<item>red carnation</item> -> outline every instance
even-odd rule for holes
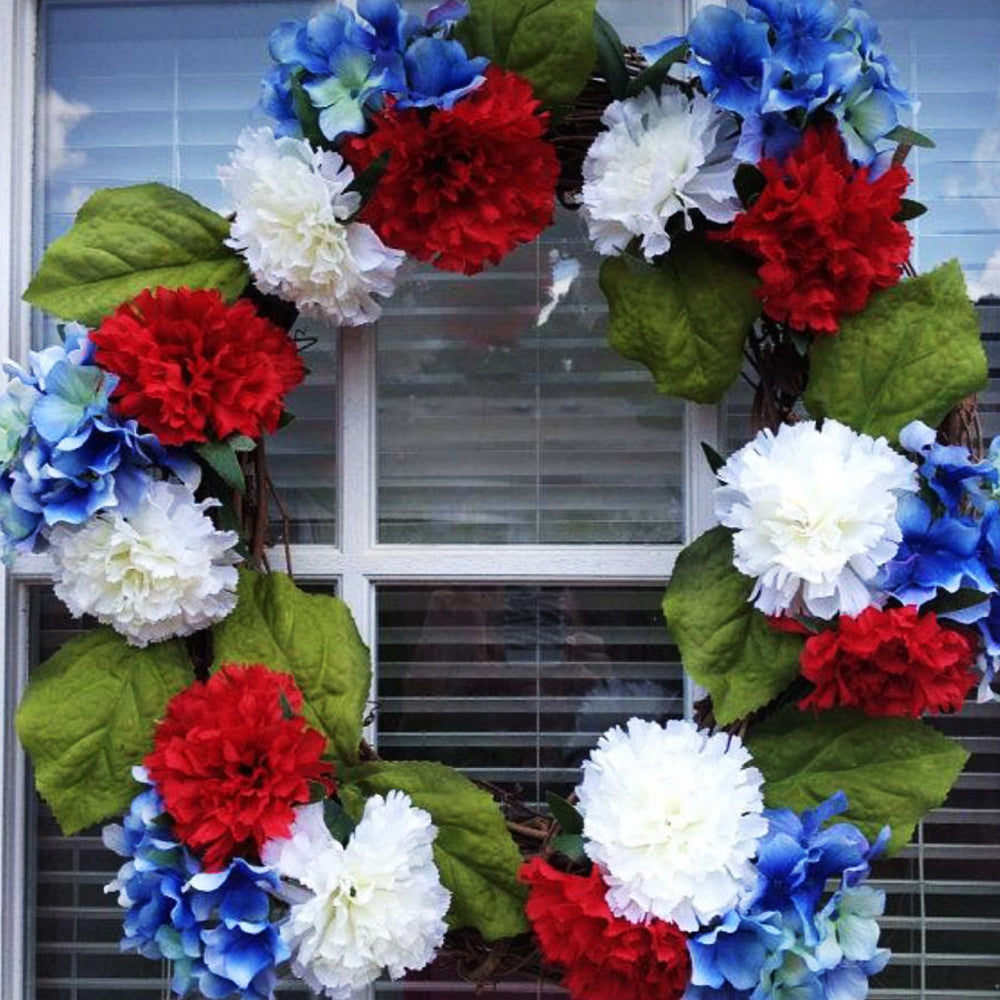
[[[284,330],[259,316],[250,301],[243,299],[228,307],[217,291],[157,288],[116,309],[90,336],[97,347],[95,362],[120,379],[112,398],[119,415],[136,420],[168,446],[224,439],[235,433],[254,438],[276,430],[283,408],[283,396],[302,381],[305,371],[295,346]]]
[[[389,162],[361,216],[386,243],[440,268],[472,274],[481,271],[487,261],[497,263],[519,243],[531,241],[552,222],[559,163],[553,146],[543,138],[548,122],[527,80],[492,65],[486,72],[486,82],[449,110],[388,109],[376,117],[372,134],[347,140],[343,154],[358,172],[387,151]]]
[[[144,762],[164,801],[178,837],[201,857],[207,870],[220,870],[235,856],[257,855],[267,840],[289,836],[295,806],[310,801],[310,782],[321,782],[332,792],[332,767],[320,759],[325,749],[325,738],[298,716],[303,698],[291,676],[271,671],[264,666],[227,664],[203,684],[194,685],[173,698],[155,732],[153,749]]]
[[[801,655],[802,674],[817,688],[798,704],[800,708],[828,709],[839,706],[857,708],[871,716],[917,716],[927,712],[959,711],[968,692],[977,680],[972,669],[978,646],[969,631],[943,627],[933,613],[920,615],[917,608],[908,606],[886,610],[871,607],[856,617],[841,616],[836,628],[809,637]]]
[[[841,317],[862,310],[874,291],[896,285],[909,254],[912,239],[904,223],[893,221],[901,208],[901,199],[910,181],[903,166],[894,165],[877,179],[871,179],[869,167],[856,168],[847,157],[842,139],[832,126],[809,129],[802,143],[782,164],[767,158],[758,165],[767,182],[761,194],[746,212],[737,217],[729,231],[720,238],[736,243],[763,262],[757,272],[763,284],[759,292],[765,314],[800,331],[835,334]]]
[[[538,856],[523,864],[518,877],[531,886],[526,911],[547,962],[564,969],[563,984],[577,1000],[676,1000],[684,994],[690,979],[691,967],[685,935],[673,924],[657,919],[637,925],[612,914],[605,900],[606,886],[596,866],[587,877],[564,874]]]

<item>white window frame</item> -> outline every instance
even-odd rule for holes
[[[340,335],[338,391],[338,545],[292,545],[295,579],[304,582],[334,582],[353,613],[363,641],[376,653],[376,586],[397,583],[493,583],[589,585],[664,585],[683,545],[387,545],[377,542],[376,328],[344,329]],[[37,207],[34,164],[41,0],[0,0],[0,310],[0,355],[24,360],[31,343],[31,310],[20,298],[31,277],[33,212]],[[28,678],[30,632],[30,587],[51,582],[51,562],[45,555],[18,558],[11,567],[0,567],[4,607],[0,620],[0,642],[7,658],[0,693],[0,924],[0,998],[26,1000],[26,973],[31,964],[27,888],[29,857],[28,805],[30,801],[25,755],[13,729],[14,713]],[[710,498],[714,480],[700,445],[719,446],[720,420],[718,408],[686,404],[683,457],[684,538],[690,541],[713,524]],[[686,24],[700,0],[682,0]],[[271,552],[272,566],[283,567],[283,549]],[[693,691],[685,681],[685,704],[689,712]]]

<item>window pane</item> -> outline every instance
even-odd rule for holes
[[[975,299],[988,293],[1000,294],[1000,105],[997,99],[996,51],[1000,48],[1000,21],[995,0],[967,0],[952,9],[935,0],[869,0],[866,5],[881,26],[886,50],[898,67],[903,83],[921,103],[913,124],[936,141],[937,149],[912,151],[907,163],[915,178],[914,196],[930,209],[914,226],[919,235],[916,259],[917,270],[927,270],[952,257],[960,258]]]
[[[79,207],[96,189],[155,181],[181,189],[219,211],[227,211],[215,169],[227,159],[241,128],[255,118],[261,76],[269,64],[267,34],[283,18],[308,15],[314,5],[302,0],[257,3],[227,2],[169,2],[130,4],[63,2],[44,4],[41,92],[38,137],[39,182],[36,215],[35,256],[69,228]],[[315,344],[303,353],[310,374],[306,384],[289,397],[289,406],[299,419],[272,440],[272,473],[290,516],[293,541],[335,542],[335,365],[334,332],[314,327]],[[56,337],[54,322],[36,330],[37,341]]]
[[[620,358],[607,346],[607,312],[597,281],[598,258],[591,252],[582,220],[563,210],[558,223],[534,245],[517,250],[499,267],[473,278],[414,267],[378,326],[379,540],[390,543],[669,543],[682,539],[684,405],[656,393],[647,370]],[[539,304],[545,293],[550,253],[581,259],[584,272],[545,325],[536,327]]]
[[[378,589],[377,727],[379,752],[388,758],[437,760],[465,771],[470,777],[514,789],[533,802],[543,801],[546,789],[568,794],[577,780],[579,764],[607,728],[637,715],[652,718],[681,717],[684,710],[683,682],[677,654],[668,636],[660,608],[662,588],[610,587],[438,586],[391,586]]]

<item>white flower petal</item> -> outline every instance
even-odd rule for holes
[[[298,808],[290,838],[266,844],[261,857],[285,878],[294,878],[310,890],[309,899],[293,905],[280,931],[292,950],[292,970],[313,989],[334,998],[345,998],[377,979],[385,969],[394,980],[428,965],[443,941],[447,927],[444,918],[450,904],[450,893],[442,886],[431,848],[437,832],[428,813],[413,806],[408,796],[394,790],[385,797],[375,795],[366,802],[364,813],[345,848],[333,839],[323,823],[322,803]]]
[[[600,867],[609,886],[606,899],[613,913],[638,923],[651,916],[672,922],[685,931],[692,931],[733,908],[755,883],[756,873],[751,860],[768,825],[763,817],[762,774],[748,765],[752,758],[739,739],[722,733],[708,735],[689,722],[673,720],[663,725],[632,718],[624,731],[618,726],[605,733],[584,765],[584,778],[577,791],[588,856]]]
[[[622,251],[634,237],[640,237],[647,260],[667,252],[671,246],[665,225],[675,215],[683,212],[686,228],[691,228],[690,210],[697,209],[714,223],[730,222],[741,208],[733,183],[738,164],[731,155],[737,140],[734,117],[717,109],[699,93],[690,100],[678,90],[668,89],[658,96],[650,89],[633,98],[610,104],[602,119],[606,129],[592,143],[583,167],[582,211],[599,254],[612,255]]]
[[[92,615],[125,636],[130,644],[140,647],[169,638],[194,633],[227,616],[236,606],[237,569],[236,533],[218,531],[204,511],[218,501],[195,502],[194,494],[185,486],[163,482],[153,482],[137,511],[127,521],[117,510],[104,511],[78,527],[59,525],[48,534],[56,569],[55,592],[74,616]]]
[[[752,596],[756,607],[768,615],[803,612],[827,620],[839,614],[856,615],[878,599],[867,586],[880,568],[895,556],[901,536],[896,517],[899,494],[917,490],[916,467],[890,447],[884,438],[874,439],[828,419],[819,430],[813,421],[781,426],[776,434],[766,430],[732,456],[718,473],[722,484],[715,491],[715,513],[723,525],[734,529],[735,567],[757,580]]]
[[[260,289],[295,303],[301,313],[349,326],[374,322],[382,311],[374,296],[390,296],[394,289],[395,273],[406,255],[385,245],[370,226],[348,221],[360,207],[359,193],[346,190],[355,178],[352,170],[337,153],[315,150],[305,141],[289,137],[276,139],[269,128],[243,130],[229,165],[219,168],[221,182],[235,203],[236,215],[227,244],[242,252]]]

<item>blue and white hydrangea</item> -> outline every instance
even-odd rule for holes
[[[174,837],[160,796],[143,768],[134,768],[136,779],[151,786],[138,794],[122,824],[105,826],[102,837],[107,848],[128,859],[105,891],[118,893],[118,904],[125,909],[122,951],[133,951],[151,959],[171,961],[173,992],[182,997],[195,986],[204,997],[214,1000],[235,996],[243,1000],[269,1000],[277,980],[277,968],[290,954],[271,915],[273,897],[280,885],[274,870],[235,859],[223,872],[203,872],[197,859]]]
[[[342,3],[303,22],[285,21],[277,26],[270,38],[270,53],[276,64],[263,80],[262,108],[276,121],[276,134],[294,136],[302,134],[294,96],[297,86],[318,116],[318,126],[324,137],[331,141],[345,133],[360,133],[366,129],[366,116],[382,107],[390,95],[399,107],[452,107],[456,101],[482,84],[488,59],[468,56],[460,42],[447,36],[450,26],[468,12],[467,4],[450,0],[436,6],[421,20],[405,11],[396,0],[358,0],[356,11]]]

